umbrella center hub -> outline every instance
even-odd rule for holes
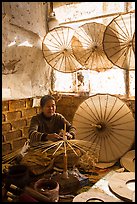
[[[64,48],[64,46],[61,50],[61,52],[65,57],[66,55],[66,57],[70,55],[70,50],[68,48]]]
[[[92,44],[91,48],[92,52],[94,52],[98,50],[98,48],[97,44]]]
[[[102,131],[101,132],[106,130],[106,124],[102,122],[100,122],[101,123],[98,123],[96,128],[98,131]]]

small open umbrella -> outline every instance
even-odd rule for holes
[[[117,97],[107,94],[97,94],[90,97],[80,104],[74,116],[72,125],[76,127],[77,131],[76,139],[89,141],[91,143],[95,145],[95,149],[97,144],[99,149],[99,153],[98,162],[110,162],[115,161],[120,158],[123,154],[129,150],[133,144],[134,140],[134,118],[132,112],[126,104],[126,103]]]
[[[103,71],[112,67],[113,65],[107,58],[103,50],[103,43],[102,45],[103,37],[106,26],[102,24],[94,22],[91,23],[87,23],[81,26],[76,30],[72,39],[72,46],[73,52],[77,60],[84,66],[88,69],[99,71]]]
[[[106,54],[108,58],[112,63],[120,68],[124,69],[133,70],[135,69],[135,63],[134,46],[132,42],[133,42],[135,37],[133,37],[135,30],[135,13],[126,13],[128,14],[120,15],[118,16],[111,21],[107,26],[104,33],[103,42],[104,51]]]
[[[77,60],[76,60],[74,55],[73,54],[71,46],[71,40],[73,36],[74,32],[74,31],[72,28],[68,27],[60,26],[62,27],[57,27],[53,29],[49,32],[47,34],[44,38],[42,45],[42,49],[44,57],[47,62],[50,66],[58,71],[66,73],[70,73],[74,72],[78,70],[82,67]]]

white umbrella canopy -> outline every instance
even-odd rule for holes
[[[71,73],[79,70],[82,66],[75,58],[75,57],[73,54],[71,46],[71,42],[74,32],[73,28],[62,26],[61,27],[57,27],[53,29],[49,32],[47,34],[44,38],[42,45],[42,49],[44,57],[47,62],[50,66],[58,71],[66,73]]]
[[[127,14],[118,16],[111,21],[106,28],[104,32],[103,43],[104,51],[109,60],[115,65],[123,69],[134,70],[135,68],[135,63],[134,46],[132,42],[133,42],[135,37],[133,37],[135,30],[135,13],[129,13]]]
[[[75,56],[79,63],[86,67],[87,69],[99,71],[104,71],[112,67],[113,65],[108,59],[105,54],[103,50],[103,44],[102,44],[104,32],[106,28],[106,26],[102,24],[94,22],[90,23],[87,23],[77,28],[72,39],[72,46],[73,52]]]
[[[78,108],[74,116],[72,125],[76,127],[77,131],[76,139],[89,141],[90,143],[94,144],[95,148],[98,146],[99,152],[98,162],[111,162],[115,161],[120,158],[123,154],[129,150],[133,144],[134,140],[134,127],[135,129],[134,118],[132,112],[126,104],[126,103],[117,97],[107,94],[97,94],[90,97],[83,102]]]

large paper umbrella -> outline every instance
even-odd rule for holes
[[[43,54],[45,59],[50,66],[55,69],[61,72],[68,73],[74,72],[78,70],[82,67],[77,60],[76,60],[74,55],[73,54],[71,46],[71,40],[73,36],[74,32],[73,28],[61,26],[63,27],[59,27],[55,28],[49,32],[48,33],[44,38],[42,45]]]
[[[133,46],[132,40],[133,42],[133,37],[135,30],[135,13],[130,13],[123,15],[119,15],[118,17],[114,18],[106,28],[105,32],[104,33],[103,43],[104,51],[106,54],[108,58],[112,63],[120,68],[124,69],[133,70],[135,69],[135,57],[133,49],[134,49]]]
[[[87,23],[81,26],[76,30],[72,39],[72,46],[73,52],[77,60],[84,66],[88,69],[99,71],[103,71],[107,69],[112,67],[113,65],[107,58],[103,50],[103,44],[102,44],[104,32],[106,28],[106,26],[102,24],[93,22],[91,23]]]
[[[125,153],[130,149],[133,144],[134,140],[134,118],[132,112],[126,104],[126,103],[117,97],[107,94],[97,94],[90,97],[83,102],[81,104],[78,108],[74,116],[73,121],[73,125],[77,128],[77,133],[76,138],[79,139],[86,140],[92,143],[95,147],[98,146],[99,150],[99,156],[98,158],[99,162],[110,162],[115,161],[121,157]]]

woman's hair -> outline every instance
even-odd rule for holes
[[[43,108],[47,102],[47,101],[51,100],[55,100],[56,99],[52,96],[50,95],[46,95],[42,97],[40,101],[40,106]]]

